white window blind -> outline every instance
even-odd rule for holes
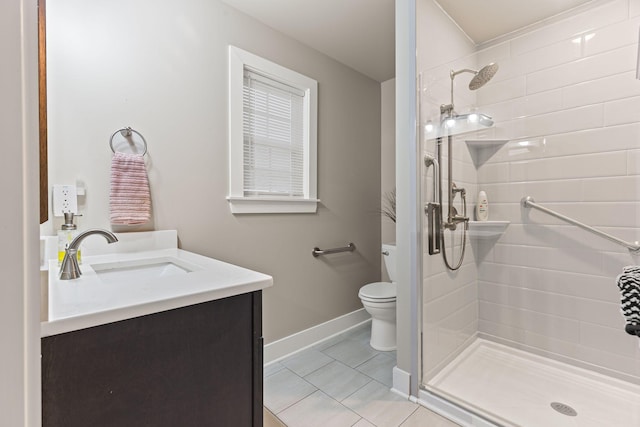
[[[304,91],[285,84],[245,67],[243,79],[243,158],[244,197],[253,196],[304,197],[304,173],[305,169],[304,136]]]
[[[281,213],[313,213],[317,211],[317,137],[318,83],[309,77],[233,46],[229,46],[229,193],[227,197],[232,214]]]

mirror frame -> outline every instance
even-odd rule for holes
[[[39,105],[39,194],[40,225],[48,220],[48,180],[47,129],[47,92],[46,69],[46,0],[38,0],[38,63]]]

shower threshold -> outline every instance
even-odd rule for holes
[[[598,426],[635,427],[640,426],[640,386],[482,339],[477,339],[428,383],[420,393],[420,402],[446,416],[448,411],[461,413],[459,408],[468,408],[471,414],[478,414],[480,418],[470,415],[472,419],[492,420],[497,425],[531,427],[547,426],[562,427],[594,427]],[[481,423],[469,425],[490,425]],[[467,417],[454,417],[462,420]]]

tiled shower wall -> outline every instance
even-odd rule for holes
[[[640,257],[615,244],[540,212],[521,207],[520,200],[527,195],[533,197],[537,203],[628,241],[640,240],[640,80],[635,79],[640,19],[640,0],[616,0],[488,48],[477,53],[477,63],[499,62],[501,68],[493,81],[477,92],[477,105],[496,120],[496,135],[508,138],[508,142],[476,153],[478,186],[487,192],[490,208],[490,219],[512,221],[505,233],[498,238],[479,240],[474,248],[478,267],[479,332],[482,336],[640,383],[640,340],[625,333],[615,278],[625,265],[640,264]]]
[[[470,241],[467,239],[464,263],[458,271],[452,272],[446,269],[441,255],[427,255],[427,229],[425,220],[423,230],[423,257],[422,358],[423,384],[471,342],[476,335],[478,327],[477,279],[478,271]],[[433,0],[417,0],[417,33],[419,70],[423,70],[420,91],[421,121],[424,125],[429,119],[436,125],[439,120],[439,105],[450,103],[450,68],[474,68],[476,58],[470,55],[476,48],[442,12]],[[467,188],[469,200],[475,200],[477,172],[467,147],[456,146],[453,151],[453,176],[457,186]],[[456,81],[456,105],[460,105],[460,113],[475,101],[475,93],[465,89],[471,75],[461,75]],[[422,204],[433,200],[433,169],[422,166]],[[453,233],[447,231],[447,252],[451,263],[455,263],[460,255],[461,229]],[[422,131],[422,154],[434,154],[435,146],[434,134]],[[448,172],[447,163],[448,154],[445,140],[441,167],[442,175],[446,177]],[[446,201],[446,187],[443,187],[443,197]],[[460,209],[459,197],[455,206]],[[473,210],[473,205],[470,201],[468,208]]]
[[[635,79],[640,17],[640,0],[617,0],[597,3],[590,9],[471,53],[456,38],[458,29],[445,26],[446,18],[431,10],[432,0],[419,0],[418,5],[418,48],[421,79],[421,122],[438,121],[439,105],[449,103],[449,70],[476,68],[493,61],[501,65],[497,75],[486,86],[472,93],[465,88],[470,76],[462,73],[455,79],[455,103],[458,114],[474,109],[493,116],[497,124],[492,130],[456,136],[454,147],[454,182],[466,187],[470,213],[475,205],[477,190],[486,190],[490,207],[490,219],[511,221],[504,235],[486,239],[470,238],[464,265],[457,273],[445,271],[440,255],[428,256],[425,226],[423,274],[423,384],[477,335],[635,382],[640,383],[639,340],[625,333],[615,278],[624,265],[640,264],[640,257],[615,244],[538,211],[521,208],[521,199],[528,195],[542,205],[628,241],[640,240],[640,81]],[[498,140],[496,147],[471,149],[464,140],[479,138]],[[423,169],[423,202],[431,201],[431,169]],[[420,38],[425,23],[419,20],[438,19],[428,24],[439,32],[436,36]],[[422,139],[425,154],[434,152],[434,140],[427,135]],[[434,43],[456,57],[439,60]],[[447,174],[445,149],[443,175]]]

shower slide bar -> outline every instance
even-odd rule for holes
[[[533,208],[539,210],[564,221],[602,237],[627,248],[632,253],[640,252],[640,242],[637,241],[632,243],[623,240],[585,224],[537,204],[532,197],[526,196],[521,201],[522,206],[526,208]]]
[[[317,247],[314,247],[312,251],[312,255],[315,257],[322,255],[332,254],[336,253],[345,252],[350,252],[355,251],[356,247],[354,243],[348,243],[348,245],[344,247],[328,249],[322,250]]]

